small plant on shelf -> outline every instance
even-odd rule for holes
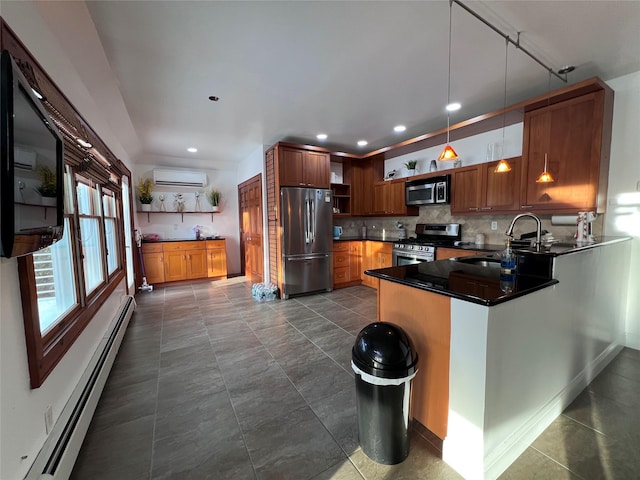
[[[214,188],[211,189],[207,191],[206,190],[206,195],[207,199],[213,208],[213,211],[218,211],[220,206],[221,198],[221,192]]]
[[[407,161],[404,165],[409,172],[411,174],[415,173],[417,166],[418,161],[416,160],[409,160],[411,161]]]
[[[138,197],[142,205],[150,205],[153,200],[153,196],[151,195],[152,191],[152,180],[149,178],[144,179],[140,178],[137,185]]]
[[[37,171],[39,177],[41,182],[40,185],[36,189],[42,197],[47,197],[51,198],[57,196],[57,180],[56,173],[47,166],[40,166]]]

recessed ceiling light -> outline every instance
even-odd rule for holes
[[[214,95],[210,96],[209,95],[208,99],[214,102],[215,102],[219,101],[219,97],[217,96],[212,96]]]
[[[318,140],[326,140],[328,137],[328,135],[323,133],[321,133],[316,136]]]
[[[446,110],[450,112],[456,111],[460,109],[461,108],[461,104],[456,102],[452,103],[450,103],[450,104],[446,106]]]
[[[570,73],[574,71],[576,67],[572,65],[565,65],[559,69],[557,73],[563,75],[561,74],[565,74]]]
[[[365,140],[359,140],[357,143],[357,145],[363,147],[361,146],[365,146],[369,143]]]
[[[398,125],[394,127],[394,131],[397,132],[404,132],[406,130],[406,126],[402,125]]]
[[[191,147],[187,148],[187,151],[191,153],[195,153],[199,150],[198,149],[194,147]]]
[[[44,96],[37,90],[33,88],[32,87],[32,91],[36,97],[40,100],[43,100],[44,98]]]

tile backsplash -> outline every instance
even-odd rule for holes
[[[343,226],[343,236],[354,237],[360,236],[362,224],[367,226],[368,235],[379,236],[384,232],[387,239],[396,239],[399,233],[397,226],[398,222],[402,223],[408,237],[415,236],[415,224],[420,223],[461,223],[462,240],[474,243],[476,234],[481,233],[485,235],[485,244],[503,244],[505,239],[504,234],[516,214],[510,215],[454,216],[450,214],[449,205],[420,207],[419,216],[415,217],[356,217],[335,219],[333,224]],[[552,234],[556,239],[567,239],[573,237],[576,231],[576,226],[556,225],[551,225],[551,215],[538,215],[542,222],[542,228]],[[519,220],[514,231],[514,237],[518,238],[523,233],[535,231],[536,225],[533,219],[524,218]],[[593,224],[593,234],[597,237],[602,235],[603,229],[603,218],[600,214]],[[497,230],[491,230],[492,221],[497,221]]]

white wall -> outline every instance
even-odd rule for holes
[[[121,285],[101,308],[94,321],[90,324],[40,388],[32,390],[30,386],[16,259],[0,259],[0,371],[0,479],[16,479],[23,478],[46,439],[44,416],[45,407],[50,404],[53,408],[53,416],[56,420],[109,325],[110,318],[119,306],[124,289]],[[35,2],[1,2],[0,14],[48,73],[111,149],[126,163],[129,159],[118,139],[88,91],[72,60],[42,17]],[[87,9],[84,3],[73,3],[73,11],[81,13]],[[77,58],[75,62],[91,60],[84,58]]]
[[[640,71],[607,82],[615,92],[611,155],[608,192],[608,203],[604,226],[606,235],[628,235],[634,238],[630,262],[631,268],[629,283],[629,292],[640,292],[640,162],[637,155],[640,150],[640,138],[638,134],[638,125],[640,125]],[[628,297],[626,331],[626,345],[640,350],[640,297],[632,294]]]
[[[508,158],[522,155],[523,133],[523,124],[522,122],[506,127],[504,134],[504,149],[502,142],[503,128],[498,129],[451,142],[451,145],[458,154],[461,161],[461,166],[473,165],[503,158],[502,150],[504,150],[504,157]],[[437,159],[445,145],[444,144],[393,158],[385,161],[385,175],[392,170],[397,170],[396,178],[405,177],[409,175],[404,165],[408,160],[418,160],[417,173],[428,173],[431,160]],[[450,161],[437,162],[438,171],[447,170],[454,167],[454,162]],[[488,147],[491,143],[496,148],[491,159],[488,154]]]
[[[207,173],[208,185],[203,188],[181,187],[153,187],[153,194],[152,213],[136,212],[136,224],[144,234],[153,233],[159,234],[162,239],[174,239],[191,240],[195,239],[194,227],[198,226],[203,227],[207,235],[218,235],[226,238],[227,262],[228,275],[240,273],[239,234],[238,201],[237,188],[237,174],[235,170],[203,170]],[[215,214],[207,213],[198,214],[194,213],[153,213],[160,211],[161,205],[159,198],[160,193],[165,195],[165,209],[169,212],[175,212],[174,201],[174,194],[182,193],[185,200],[185,211],[195,210],[196,197],[195,192],[201,192],[200,203],[202,212],[211,212],[211,207],[203,192],[212,188],[216,188],[222,193],[220,212]],[[133,166],[132,174],[136,186],[140,177],[153,178],[153,170],[157,165],[137,164]],[[136,211],[141,206],[136,198]]]

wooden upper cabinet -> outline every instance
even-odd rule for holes
[[[452,170],[451,214],[465,214],[509,213],[519,210],[521,166],[521,157],[506,158],[511,167],[511,172],[494,173],[498,161],[474,165]]]
[[[459,168],[452,171],[450,196],[451,200],[451,213],[462,214],[476,213],[480,211],[481,203],[482,175],[482,165],[471,165],[473,166]]]
[[[605,108],[605,91],[601,90],[525,113],[523,148],[524,166],[521,177],[521,210],[552,211],[558,213],[574,213],[578,211],[603,211],[607,179],[604,173],[608,172],[608,155],[610,144],[610,108]],[[553,183],[537,183],[536,180],[544,169],[545,155],[547,156],[547,169],[554,179]]]
[[[287,147],[281,147],[279,151],[279,182],[280,186],[299,186],[325,188],[329,188],[330,184],[330,154],[326,153],[303,150]]]
[[[418,207],[414,206],[407,206],[405,198],[405,180],[395,180],[393,181],[385,181],[374,184],[373,193],[373,215],[383,215],[406,216],[418,215]]]
[[[481,212],[512,212],[519,209],[520,182],[521,172],[521,157],[508,158],[507,161],[512,169],[508,172],[503,172],[497,173],[494,171],[499,162],[498,161],[486,163],[482,165],[481,203],[480,208]]]
[[[352,215],[370,215],[373,210],[373,197],[372,186],[374,182],[373,169],[371,162],[365,161],[353,161],[351,165],[351,201]]]

